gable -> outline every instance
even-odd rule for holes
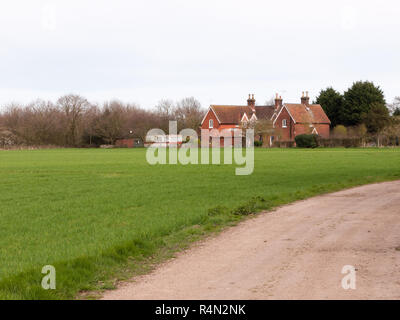
[[[292,115],[291,114],[289,110],[286,106],[287,105],[283,105],[282,107],[274,118],[273,122],[273,126],[275,126],[276,121],[278,120],[284,111],[285,111],[290,119],[295,123],[296,123],[296,121]]]
[[[206,119],[207,118],[211,118],[209,117],[210,113],[212,113],[217,121],[220,123],[221,123],[221,122],[218,117],[214,110],[210,107],[209,109],[203,118],[201,122],[201,125],[203,125],[203,124]]]
[[[249,120],[249,118],[248,118],[246,113],[244,113],[241,119],[241,122],[248,122]]]

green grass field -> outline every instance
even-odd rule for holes
[[[400,179],[400,149],[320,149],[310,150],[288,149],[255,150],[255,172],[249,176],[235,176],[235,165],[165,165],[149,166],[146,161],[144,149],[57,149],[30,151],[0,151],[0,177],[1,181],[0,208],[0,299],[56,299],[75,298],[80,291],[112,287],[112,280],[143,272],[159,261],[204,235],[241,220],[243,216],[238,214],[258,211],[318,194],[357,185],[387,180]],[[41,288],[42,266],[51,264],[57,268],[57,290],[45,290]]]

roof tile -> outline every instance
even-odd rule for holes
[[[303,104],[285,104],[285,105],[289,111],[295,122],[300,123],[320,123],[329,124],[331,123],[329,119],[322,108],[321,105],[317,104],[309,105],[307,106]]]
[[[248,116],[249,120],[254,113],[251,107],[247,106],[220,105],[211,105],[211,107],[217,116],[221,124],[238,124],[242,118],[244,113]],[[255,106],[255,112],[257,119],[271,119],[274,112],[274,106]]]

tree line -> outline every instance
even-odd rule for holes
[[[28,104],[12,104],[0,109],[0,146],[17,145],[37,146],[48,145],[64,147],[92,147],[104,144],[114,144],[117,139],[138,137],[144,140],[147,132],[153,128],[159,128],[167,132],[169,120],[178,120],[178,131],[182,128],[192,128],[197,131],[205,111],[194,97],[185,98],[179,101],[163,100],[151,109],[147,110],[133,103],[126,103],[116,100],[105,102],[101,104],[92,103],[82,96],[70,94],[61,97],[55,102],[50,101],[38,100]]]
[[[386,103],[382,89],[372,82],[366,81],[353,82],[355,83],[342,94],[331,87],[321,90],[315,102],[321,105],[324,110],[331,121],[331,125],[334,135],[344,135],[348,133],[353,136],[366,134],[375,135],[379,135],[389,128],[398,124],[398,116],[400,116],[400,97],[396,97],[391,105]]]
[[[144,109],[134,103],[126,103],[116,100],[108,101],[101,104],[92,103],[82,96],[71,94],[60,97],[56,102],[39,100],[27,104],[13,104],[0,108],[0,148],[15,145],[38,146],[47,145],[65,147],[93,147],[105,144],[114,144],[118,139],[129,138],[139,138],[144,141],[148,131],[153,128],[159,128],[167,132],[170,119],[178,121],[178,130],[185,128],[191,128],[197,131],[206,111],[196,99],[192,97],[181,99],[180,101],[162,100],[151,109]],[[349,89],[342,93],[330,87],[321,91],[314,102],[321,105],[331,121],[332,137],[341,139],[352,138],[378,137],[378,144],[381,136],[399,139],[400,133],[400,97],[396,97],[391,105],[386,103],[382,89],[372,82],[364,81],[354,82]],[[268,135],[272,129],[269,121],[258,121],[255,130],[258,135]]]

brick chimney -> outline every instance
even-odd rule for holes
[[[304,92],[302,92],[301,103],[307,106],[309,105],[309,98],[308,91],[306,91],[306,95],[304,95]]]
[[[278,96],[278,93],[276,93],[275,104],[275,109],[276,111],[282,107],[283,103],[282,101],[283,101],[281,96]]]
[[[256,101],[254,97],[254,94],[250,95],[249,93],[249,97],[247,101],[249,107],[251,107],[252,111],[255,112],[255,101]]]

